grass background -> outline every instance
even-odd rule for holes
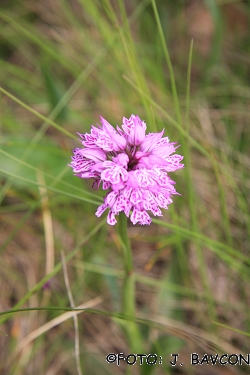
[[[0,311],[12,310],[12,313],[0,315],[0,373],[4,375],[57,374],[152,374],[248,374],[248,366],[191,366],[190,354],[243,353],[249,353],[249,280],[249,227],[249,167],[250,39],[249,28],[250,10],[249,1],[200,0],[178,1],[149,0],[113,1],[82,0],[3,1],[0,10],[0,97],[1,102],[0,119],[1,138],[0,157],[1,185],[0,230]],[[76,132],[89,132],[90,125],[98,122],[100,114],[113,125],[120,124],[123,116],[129,117],[133,113],[145,120],[149,131],[159,131],[163,128],[171,140],[182,144],[179,153],[184,155],[185,169],[173,174],[179,194],[161,219],[146,227],[129,225],[136,275],[137,318],[145,340],[145,353],[156,353],[163,357],[163,364],[147,367],[107,364],[105,358],[108,353],[130,353],[122,328],[122,322],[115,316],[121,309],[121,288],[123,276],[122,257],[116,230],[94,215],[96,208],[102,201],[103,192],[91,191],[91,182],[75,178],[68,166],[73,148],[78,147]],[[78,330],[69,311],[71,305],[91,309],[78,315]],[[179,353],[183,366],[170,367],[171,353]],[[32,311],[15,311],[24,308]]]

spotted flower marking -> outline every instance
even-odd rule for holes
[[[104,202],[96,211],[96,216],[100,217],[107,208],[109,210],[107,218],[108,225],[116,225],[116,216],[123,211],[133,224],[149,225],[151,221],[148,211],[155,216],[162,216],[161,208],[167,209],[172,202],[172,196],[177,193],[174,187],[175,182],[171,180],[168,174],[184,167],[181,163],[183,156],[174,154],[178,146],[170,141],[168,137],[163,137],[163,132],[146,134],[146,123],[137,116],[131,115],[129,119],[124,117],[121,127],[114,128],[104,118],[100,118],[101,124],[96,127],[92,126],[91,133],[82,134],[78,133],[83,148],[76,148],[73,153],[71,164],[69,164],[76,176],[83,178],[94,178],[93,188],[98,190],[101,185],[103,190],[107,190]]]

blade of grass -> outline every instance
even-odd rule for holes
[[[212,323],[218,326],[228,329],[241,334],[246,336],[250,337],[250,333],[237,329],[221,323],[214,321],[212,321]]]
[[[206,149],[198,142],[188,134],[186,130],[171,116],[170,116],[166,110],[165,110],[150,97],[145,93],[128,78],[124,75],[124,79],[138,92],[145,96],[145,97],[153,107],[157,109],[169,122],[172,125],[182,134],[183,134],[186,139],[199,151],[205,156],[210,159],[210,156]]]
[[[191,153],[191,148],[189,142],[185,142],[184,135],[185,134],[181,133],[181,140],[184,158],[185,161],[184,178],[186,182],[189,208],[191,219],[191,230],[196,233],[200,231],[198,220],[197,207],[197,200],[195,199],[196,193],[194,187],[192,176]],[[206,297],[209,302],[208,309],[208,313],[211,321],[212,320],[216,319],[216,312],[215,303],[209,285],[207,271],[203,253],[201,245],[197,239],[194,239],[195,249],[199,265],[199,271],[203,286]],[[188,60],[186,92],[186,113],[185,117],[186,121],[185,128],[189,135],[190,129],[190,121],[189,117],[190,103],[191,70],[192,63],[193,45],[193,41],[191,41]]]
[[[120,0],[118,2],[123,24],[124,25],[120,26],[118,19],[110,1],[111,0],[105,0],[106,10],[108,16],[114,24],[117,29],[118,29],[120,37],[124,47],[125,53],[129,63],[130,69],[138,86],[142,91],[147,93],[147,95],[150,95],[147,84],[144,77],[139,60],[137,57],[135,44],[131,35],[129,24],[124,5],[124,3]],[[154,124],[153,120],[151,117],[151,111],[149,106],[143,95],[140,95],[142,103],[145,109],[148,119],[150,119],[149,124]],[[153,130],[156,131],[156,129]]]
[[[55,123],[55,122],[44,116],[37,111],[26,104],[11,94],[1,87],[0,86],[0,91],[17,103],[27,110],[35,115],[46,123],[47,123],[55,128],[59,131],[71,138],[75,140],[77,138],[61,126]]]
[[[34,211],[40,204],[39,200],[33,204],[18,223],[12,232],[2,245],[0,247],[0,254],[2,253],[5,248],[11,241],[20,229],[24,223]],[[40,184],[28,179],[23,178],[14,174],[11,174],[8,172],[0,169],[0,172],[6,173],[8,175],[14,178],[18,178],[19,179],[35,185],[39,187],[39,186],[63,195],[71,197],[75,197],[75,195],[70,193],[64,192],[51,186],[50,187],[46,185],[40,185]],[[93,201],[87,198],[85,200],[83,197],[79,197],[81,201],[82,200],[93,204],[99,204],[95,201]],[[56,180],[53,182],[55,183],[58,181]]]
[[[8,312],[8,316],[4,316],[0,321],[0,325],[2,324],[12,316],[14,312],[16,312],[25,302],[29,300],[29,299],[32,295],[40,290],[46,282],[47,282],[54,276],[62,269],[62,262],[60,262],[55,265],[54,270],[40,280],[34,287],[30,289],[26,295],[22,297],[20,301],[13,307],[13,309]],[[89,232],[89,234],[84,237],[84,238],[80,240],[73,250],[70,253],[66,255],[66,260],[67,262],[73,258],[79,251],[86,242],[106,223],[106,218],[105,218],[97,224],[95,228]],[[5,315],[7,314],[1,313],[0,314],[1,315]],[[40,309],[44,309],[46,308],[42,308]],[[71,310],[73,309],[69,309],[67,310]]]
[[[76,186],[65,181],[61,180],[61,178],[56,177],[46,172],[43,172],[44,176],[46,176],[48,178],[52,179],[52,186],[60,181],[60,183],[66,187],[68,187],[81,193],[83,193],[83,189]],[[33,166],[25,162],[21,159],[19,159],[7,152],[1,149],[0,148],[0,153],[7,156],[11,159],[24,166],[25,166],[30,169],[36,171],[34,172],[39,173],[40,171],[40,169]],[[93,200],[98,201],[98,199],[101,204],[102,200],[99,197],[92,193],[87,191],[88,190],[84,190],[84,194],[85,194],[93,199]],[[62,172],[64,172],[68,169],[66,169]]]
[[[192,231],[182,227],[177,226],[173,224],[161,221],[156,219],[151,219],[154,223],[165,227],[175,231],[175,232],[180,234],[187,238],[192,238],[196,239],[205,244],[212,250],[216,252],[216,254],[220,255],[222,259],[228,260],[236,266],[236,261],[237,259],[243,263],[239,265],[245,270],[244,271],[249,273],[246,266],[250,266],[250,262],[249,257],[232,248],[226,244],[218,241],[213,240],[199,232]]]
[[[48,118],[45,117],[39,114],[37,111],[33,112],[34,111],[31,107],[27,106],[23,103],[27,110],[31,109],[32,113],[40,115],[44,121],[40,128],[36,133],[34,137],[31,141],[29,146],[26,150],[22,158],[24,160],[27,158],[35,144],[42,138],[49,126],[53,124],[60,129],[63,129],[71,138],[76,139],[76,136],[74,136],[52,121],[62,110],[66,104],[74,94],[83,82],[91,73],[102,60],[106,54],[106,50],[102,49],[93,59],[85,69],[81,73],[54,108],[50,114]],[[0,201],[1,202],[12,184],[12,180],[10,178],[1,190]],[[17,101],[18,104],[22,105],[22,102],[10,94],[5,90],[0,87],[0,91],[4,90],[3,92],[12,99]]]
[[[44,225],[45,243],[46,259],[45,274],[48,274],[53,270],[54,266],[55,249],[54,248],[54,237],[52,219],[51,211],[49,205],[49,201],[47,189],[45,188],[46,184],[45,183],[44,176],[41,171],[37,175],[38,182],[39,184],[45,186],[43,187],[39,186],[39,190],[40,194],[41,204],[43,220]]]
[[[74,198],[97,205],[99,204],[95,199],[95,201],[88,198],[83,197],[73,194],[67,192],[62,190],[57,189],[51,186],[45,185],[43,185],[32,180],[25,178],[22,177],[15,174],[2,169],[0,169],[0,173],[1,172],[12,177],[19,179],[33,185],[38,186],[45,188],[45,187],[49,190],[53,191],[53,192],[57,193],[70,197]]]
[[[239,349],[225,341],[212,334],[208,333],[201,329],[191,327],[191,326],[176,320],[159,316],[155,316],[154,318],[148,319],[138,317],[134,320],[140,324],[144,325],[175,336],[196,344],[200,347],[208,349],[217,352],[222,352],[226,349],[227,352],[232,353],[239,352]],[[6,311],[4,312],[0,312],[0,316],[10,314],[28,311],[52,311],[50,310],[59,311],[68,311],[72,314],[78,312],[90,313],[91,314],[126,320],[130,321],[130,318],[122,314],[109,311],[92,309],[93,308],[77,309],[72,310],[72,308],[52,306],[54,307],[44,307],[26,308]],[[60,322],[61,318],[59,315],[58,319]]]
[[[59,316],[44,324],[38,328],[21,340],[15,350],[11,355],[11,359],[15,358],[15,356],[19,354],[21,350],[22,350],[27,346],[33,341],[56,326],[61,324],[67,320],[71,318],[75,318],[79,314],[85,311],[86,309],[91,308],[102,302],[102,297],[96,297],[91,300],[80,305],[75,308],[71,308],[71,310],[69,309],[71,311],[66,312]],[[79,372],[78,370],[78,374],[79,374],[83,373],[81,371]],[[46,307],[43,311],[47,311]]]
[[[164,35],[159,16],[155,1],[156,0],[151,0],[152,5],[155,17],[159,35],[160,37],[162,47],[167,64],[170,76],[171,87],[173,96],[174,102],[175,111],[177,120],[181,127],[182,121],[180,108],[178,96],[176,86],[174,72],[169,53]]]
[[[79,67],[76,68],[68,59],[62,58],[60,54],[58,54],[57,50],[54,45],[50,45],[47,40],[46,43],[43,39],[36,35],[36,31],[33,27],[32,31],[28,30],[28,26],[26,23],[25,27],[21,26],[20,23],[17,22],[4,13],[0,11],[0,18],[9,24],[29,40],[31,41],[41,48],[44,52],[50,56],[61,65],[68,71],[74,75],[77,76],[79,73]]]
[[[77,315],[75,314],[73,317],[74,322],[75,336],[75,354],[77,373],[78,375],[82,375],[81,363],[80,362],[79,335],[79,327]],[[67,270],[66,262],[64,253],[61,251],[62,266],[63,266],[64,279],[67,292],[70,303],[71,308],[75,310],[75,304],[73,296],[70,285],[69,278]],[[100,301],[101,302],[102,298],[98,297]],[[93,299],[92,301],[89,302],[93,302]]]

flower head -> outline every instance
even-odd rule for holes
[[[154,216],[162,216],[161,208],[167,209],[172,200],[171,196],[177,193],[174,187],[175,182],[170,179],[167,172],[172,172],[184,167],[181,163],[183,156],[176,154],[172,155],[178,146],[174,143],[170,143],[169,138],[163,136],[164,131],[157,133],[150,133],[146,135],[146,123],[140,120],[138,116],[133,115],[128,119],[124,117],[122,125],[115,130],[105,119],[101,117],[101,125],[97,127],[92,126],[91,133],[79,134],[81,143],[85,148],[76,148],[70,165],[77,176],[81,178],[94,178],[93,188],[98,189],[102,183],[103,190],[108,190],[102,205],[98,207],[96,214],[99,218],[107,208],[109,210],[107,221],[110,225],[115,225],[116,221],[115,215],[123,211],[133,224],[139,223],[143,225],[151,223],[151,219],[147,211],[151,211]]]

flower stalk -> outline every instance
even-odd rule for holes
[[[125,332],[128,340],[131,352],[135,353],[139,353],[143,352],[143,348],[141,334],[138,326],[135,321],[135,276],[133,268],[133,264],[132,253],[130,243],[127,232],[127,218],[124,213],[120,213],[118,220],[118,231],[121,242],[121,244],[123,255],[124,271],[125,271],[123,288],[122,301],[122,312],[124,316],[125,320],[123,326]]]

